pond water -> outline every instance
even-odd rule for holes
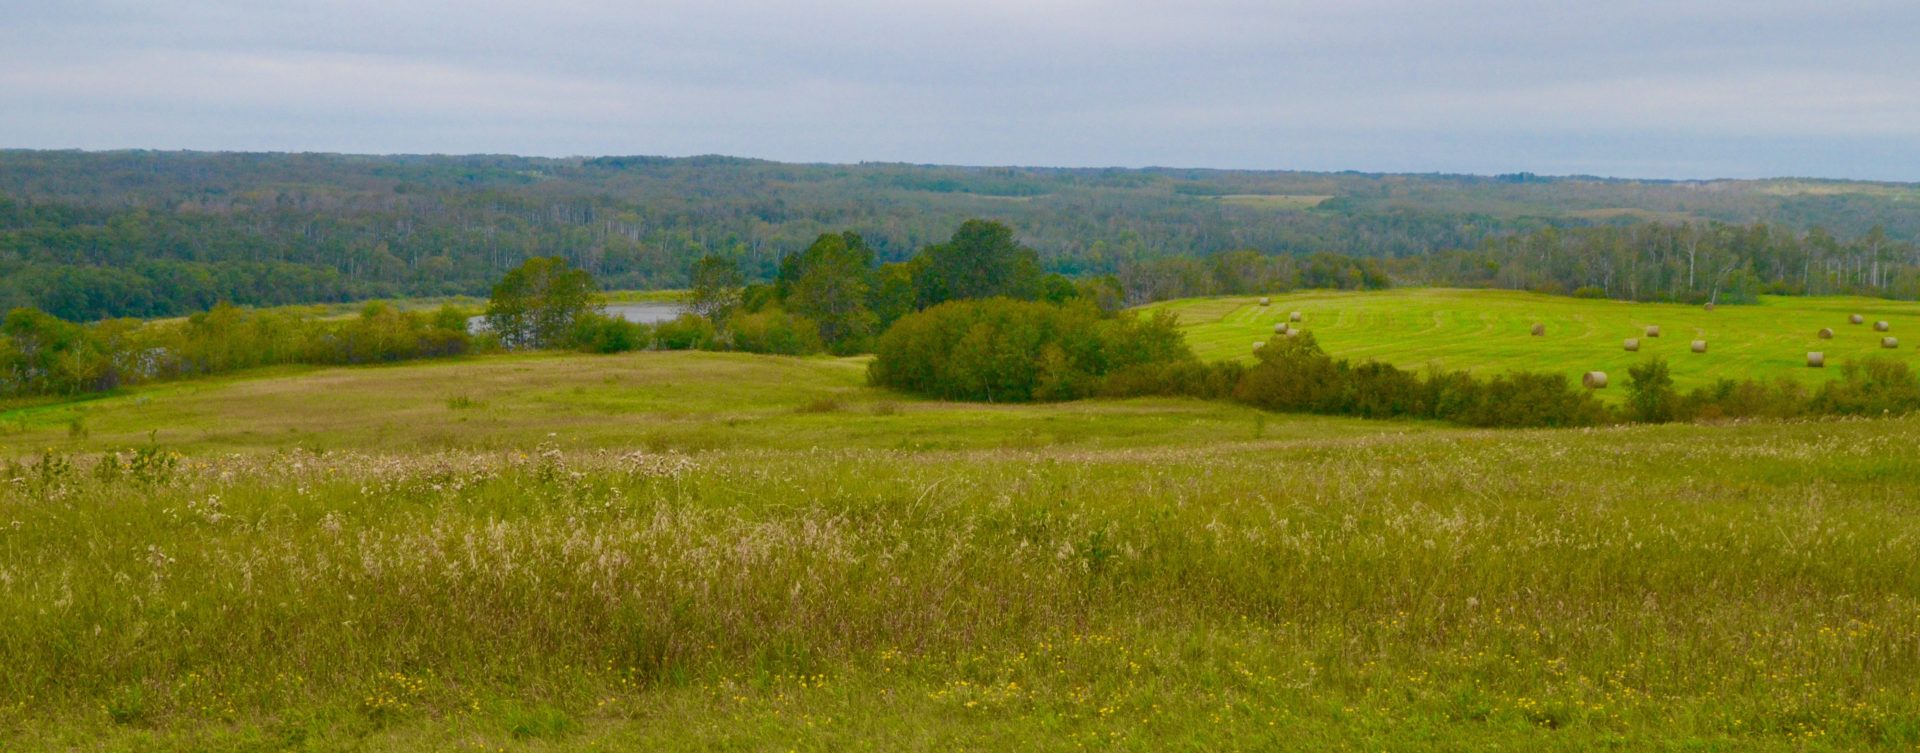
[[[605,310],[608,315],[619,317],[631,322],[649,324],[655,324],[672,320],[688,310],[683,305],[676,303],[652,302],[642,302],[638,303],[614,303],[606,305]]]
[[[632,322],[646,324],[655,324],[672,320],[688,310],[681,304],[661,302],[635,302],[633,303],[609,303],[604,308],[605,313]],[[485,316],[476,316],[469,319],[468,324],[469,331],[476,333],[486,330]]]

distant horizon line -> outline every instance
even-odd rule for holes
[[[634,153],[580,154],[559,155],[506,152],[358,152],[317,149],[307,150],[260,150],[134,147],[94,148],[0,147],[0,153],[66,153],[96,155],[129,154],[298,156],[357,158],[435,158],[442,159],[503,158],[556,161],[587,161],[624,158],[680,161],[719,159],[782,165],[832,167],[894,166],[980,170],[1003,169],[1073,171],[1201,171],[1231,173],[1253,173],[1498,179],[1515,178],[1566,181],[1582,180],[1633,183],[1704,184],[1723,183],[1817,182],[1920,187],[1920,181],[1785,175],[1751,178],[1719,177],[1631,177],[1576,173],[1540,173],[1527,170],[1500,172],[1468,172],[1437,170],[1302,169],[1292,168],[1155,165],[1085,165],[977,164],[883,160],[834,161],[818,160],[790,160],[727,154],[716,152],[677,155]]]

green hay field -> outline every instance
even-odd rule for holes
[[[1167,399],[999,407],[914,400],[864,386],[864,360],[687,353],[491,357],[390,367],[270,371],[0,412],[0,508],[0,751],[970,750],[1913,750],[1920,737],[1920,418],[1515,432],[1265,414],[1229,404]],[[102,451],[150,448],[102,467]]]
[[[1518,369],[1559,373],[1576,380],[1584,371],[1606,371],[1624,385],[1627,367],[1656,356],[1668,360],[1677,386],[1686,390],[1715,380],[1786,377],[1814,382],[1837,377],[1839,364],[1875,355],[1915,362],[1920,335],[1920,303],[1844,297],[1810,298],[1764,297],[1759,305],[1718,307],[1710,312],[1699,306],[1590,300],[1501,291],[1412,288],[1378,292],[1306,292],[1272,297],[1271,306],[1259,307],[1257,296],[1177,300],[1143,308],[1170,310],[1178,316],[1191,345],[1203,358],[1252,360],[1252,343],[1272,336],[1272,327],[1296,310],[1325,350],[1338,357],[1378,360],[1416,371],[1430,366],[1485,374]],[[1817,370],[1804,366],[1808,351],[1825,352],[1828,368]],[[1902,337],[1901,348],[1886,351],[1880,345],[1883,334]],[[1689,348],[1693,339],[1708,340],[1708,353],[1694,354]],[[1641,339],[1637,354],[1622,349],[1626,338]],[[1660,325],[1661,338],[1644,337],[1646,325]],[[1888,320],[1891,332],[1873,332],[1873,321]],[[1530,336],[1532,323],[1546,324],[1545,337]],[[1865,314],[1867,324],[1848,324],[1851,313]],[[1835,339],[1818,339],[1822,327],[1834,329]],[[1624,390],[1610,389],[1606,396],[1618,399]]]

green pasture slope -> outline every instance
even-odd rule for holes
[[[1013,406],[919,401],[865,386],[864,360],[699,353],[503,356],[383,367],[273,370],[0,412],[0,751],[945,751],[1914,750],[1920,736],[1920,418],[1491,432],[1430,424],[1265,414],[1229,403],[1155,399]],[[1353,299],[1291,299],[1316,320],[1356,315]]]
[[[1630,303],[1502,291],[1409,288],[1378,292],[1305,292],[1271,297],[1271,306],[1258,306],[1259,297],[1227,297],[1163,302],[1142,309],[1175,312],[1194,350],[1205,359],[1252,359],[1252,344],[1272,336],[1273,326],[1297,310],[1324,349],[1338,357],[1379,360],[1412,370],[1435,366],[1484,374],[1510,370],[1553,371],[1573,378],[1592,370],[1607,371],[1621,386],[1628,367],[1657,355],[1669,361],[1677,386],[1685,390],[1718,379],[1770,379],[1781,376],[1812,381],[1836,377],[1838,364],[1868,356],[1887,356],[1913,362],[1920,342],[1920,303],[1849,297],[1764,297],[1759,305],[1721,306],[1712,311],[1693,305]],[[1825,352],[1827,369],[1806,368],[1807,352]],[[1903,338],[1897,350],[1882,349],[1881,338],[1886,335]],[[1697,338],[1709,341],[1707,353],[1691,353],[1690,343]],[[1624,339],[1640,338],[1639,352],[1624,351]],[[1876,320],[1889,321],[1890,333],[1872,331]],[[1643,335],[1647,325],[1661,326],[1659,339]],[[1546,325],[1545,336],[1529,335],[1535,322]],[[1848,324],[1849,314],[1864,314],[1866,324]],[[1818,339],[1822,327],[1834,329],[1834,340]]]

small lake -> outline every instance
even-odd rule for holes
[[[605,305],[605,312],[611,316],[616,316],[635,323],[654,324],[669,321],[678,317],[687,311],[686,307],[677,303],[651,302],[613,303]]]
[[[676,303],[654,302],[636,302],[632,303],[610,303],[604,306],[604,311],[607,315],[618,317],[630,322],[646,324],[656,324],[674,319],[687,311],[686,307]],[[485,316],[476,316],[469,319],[468,326],[470,332],[478,333],[486,329]]]

